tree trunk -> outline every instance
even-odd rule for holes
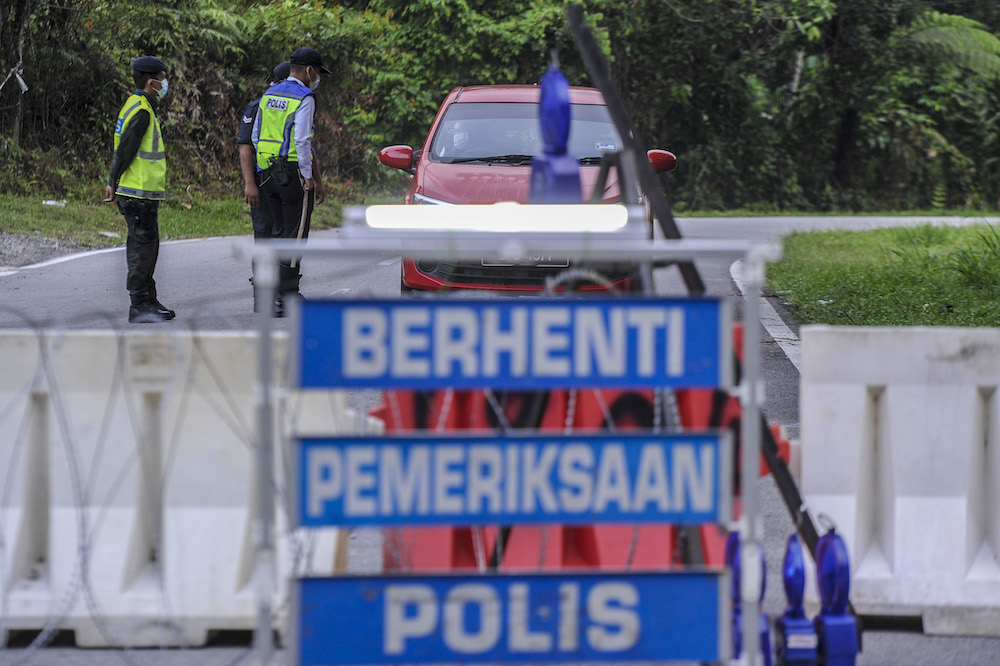
[[[845,108],[841,114],[841,120],[837,135],[834,159],[834,177],[837,184],[841,189],[848,189],[851,184],[851,166],[850,161],[859,119],[859,112],[853,108]]]
[[[0,91],[0,99],[13,100],[15,95],[19,98],[22,92],[16,77],[22,68],[24,39],[29,16],[34,0],[11,0],[0,6],[0,81],[6,83]],[[19,100],[13,106],[11,117],[2,119],[2,126],[9,128],[14,146],[19,143],[22,108]]]
[[[791,69],[790,78],[783,106],[786,110],[793,105],[796,100],[798,95],[802,70],[804,65],[805,53],[803,50],[799,50],[794,63]]]

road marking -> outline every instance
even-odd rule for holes
[[[794,332],[788,327],[767,299],[761,296],[760,301],[760,320],[766,331],[779,346],[796,369],[801,373],[801,342]],[[730,266],[730,275],[745,298],[745,285],[742,277],[743,271],[743,260],[738,260]]]
[[[379,266],[388,266],[396,263],[399,261],[399,257],[391,257],[393,258],[386,259],[378,263]]]
[[[113,247],[99,249],[64,255],[37,263],[16,267],[16,269],[0,273],[0,276],[12,275],[27,269],[32,269],[43,268],[75,260],[112,252],[124,252],[126,248],[122,245]],[[161,247],[177,244],[197,242],[203,240],[214,240],[221,237],[215,237],[203,239],[198,238],[163,241],[160,244]]]

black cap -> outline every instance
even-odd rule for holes
[[[290,74],[291,62],[285,61],[274,68],[272,72],[272,81],[281,81],[287,78]]]
[[[147,73],[167,72],[167,67],[164,62],[157,57],[153,56],[141,56],[132,61],[132,70]]]
[[[302,47],[293,51],[290,57],[290,65],[297,65],[311,66],[319,68],[322,72],[330,74],[332,71],[323,65],[321,56],[318,51],[308,47]]]

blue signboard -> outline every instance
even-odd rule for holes
[[[301,303],[297,363],[298,385],[303,388],[328,388],[339,387],[417,389],[442,388],[474,389],[478,388],[513,389],[666,386],[687,387],[716,387],[729,385],[730,351],[728,309],[720,298],[666,299],[595,298],[571,300],[536,299],[444,300],[307,300]]]
[[[306,526],[344,525],[525,524],[533,523],[662,522],[689,524],[729,521],[730,511],[731,452],[728,432],[702,433],[495,437],[465,435],[416,437],[412,436],[317,438],[301,439],[296,463],[298,524]]]
[[[294,663],[308,666],[353,664],[547,662],[720,662],[729,659],[728,576],[720,572],[670,572],[666,573],[481,575],[314,578],[300,579],[295,586],[296,606],[301,609],[293,631]]]

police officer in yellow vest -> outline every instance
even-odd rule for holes
[[[119,111],[114,134],[114,152],[106,189],[105,203],[115,201],[127,224],[126,258],[128,267],[126,285],[131,301],[128,319],[132,323],[154,323],[173,319],[176,313],[159,303],[153,275],[159,251],[158,205],[165,197],[166,158],[165,147],[156,113],[157,102],[168,93],[167,66],[158,57],[142,56],[131,62],[136,89]]]
[[[256,168],[260,173],[261,206],[266,206],[275,228],[280,228],[284,238],[306,239],[308,235],[314,199],[314,180],[312,152],[312,139],[315,102],[313,91],[319,83],[321,73],[332,73],[323,63],[320,54],[312,48],[304,47],[294,51],[289,59],[291,65],[290,74],[285,80],[270,87],[260,101],[251,137],[256,151]],[[285,302],[291,297],[298,297],[301,276],[298,259],[279,264],[278,298],[274,310],[276,316],[283,316]]]

